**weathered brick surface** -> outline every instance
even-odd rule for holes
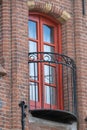
[[[82,0],[42,0],[2,0],[2,3],[0,3],[0,63],[6,71],[8,73],[4,77],[0,77],[0,130],[21,130],[21,110],[18,104],[23,100],[28,104],[28,21],[29,9],[32,10],[36,10],[41,11],[47,13],[47,15],[51,15],[56,18],[56,17],[61,16],[61,15],[63,11],[67,11],[71,16],[71,18],[67,21],[63,23],[62,24],[62,53],[67,55],[75,60],[77,68],[77,97],[78,101],[77,105],[78,115],[78,130],[86,130],[87,128],[87,121],[86,123],[85,119],[87,116],[87,62],[87,1],[85,4],[86,13],[84,16],[82,13]],[[28,122],[28,108],[27,110],[26,126],[25,128],[26,130],[30,129],[31,130],[35,130],[33,129],[40,130],[44,129],[47,130],[56,130],[56,128],[47,127],[33,124],[33,125]],[[28,1],[32,1],[32,6],[28,5],[27,4]],[[58,130],[62,130],[63,128],[59,127],[61,128],[57,128]]]

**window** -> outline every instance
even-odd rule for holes
[[[60,74],[60,66],[55,64],[51,62],[51,58],[53,58],[53,54],[58,53],[60,53],[61,44],[60,39],[61,39],[60,28],[60,24],[57,23],[46,17],[36,14],[32,14],[29,16],[28,27],[29,27],[28,29],[29,35],[28,33],[29,45],[29,53],[32,54],[33,54],[29,59],[29,86],[30,98],[29,96],[30,102],[30,107],[31,109],[38,108],[54,108],[52,109],[60,108],[62,103],[61,98],[61,94],[62,87],[60,79],[61,79]],[[35,54],[34,60],[32,60],[34,62],[31,62],[32,57]],[[48,53],[51,55],[47,56],[47,54]],[[43,60],[41,60],[41,57],[43,57]],[[37,59],[39,59],[38,62],[37,61],[36,63]],[[45,61],[49,61],[49,62],[45,62]],[[50,56],[52,55],[52,57]],[[50,61],[49,60],[50,58]]]

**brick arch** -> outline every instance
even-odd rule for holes
[[[53,5],[52,3],[44,2],[43,2],[32,0],[33,1],[28,1],[27,4],[29,8],[30,11],[37,11],[45,13],[54,17],[56,18],[54,19],[56,19],[62,23],[66,21],[70,18],[70,14],[65,11],[65,10],[58,6]]]

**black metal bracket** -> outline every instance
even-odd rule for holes
[[[22,130],[24,130],[25,124],[26,113],[25,110],[27,107],[27,106],[24,101],[21,101],[19,105],[21,108],[21,120]]]
[[[85,14],[85,0],[82,0],[82,10],[84,16]]]

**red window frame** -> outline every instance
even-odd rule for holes
[[[44,43],[45,45],[49,45],[49,43],[43,42],[43,32],[42,25],[45,24],[51,26],[55,27],[54,28],[54,40],[55,44],[50,44],[51,47],[52,45],[55,49],[55,53],[60,53],[62,52],[61,45],[61,24],[56,21],[55,21],[51,18],[47,16],[40,13],[35,13],[33,12],[29,14],[29,20],[31,20],[37,22],[37,38],[36,40],[31,38],[28,38],[28,40],[30,40],[34,42],[37,42],[38,47],[37,45],[38,50],[36,51],[41,52],[45,51],[44,50],[43,47]],[[38,77],[39,77],[37,81],[33,81],[29,79],[29,82],[35,82],[39,84],[39,100],[36,104],[37,109],[38,108],[42,108],[42,101],[43,103],[42,99],[43,101],[42,96],[43,91],[42,88],[42,83],[43,75],[44,74],[40,73],[44,71],[42,70],[44,65],[47,65],[47,63],[43,63],[42,67],[39,63],[38,68]],[[58,81],[59,85],[58,83],[59,88],[58,89],[58,93],[57,102],[58,106],[54,105],[51,106],[52,109],[63,109],[63,105],[62,92],[62,67],[60,64],[58,67],[59,78],[58,76]],[[30,105],[31,109],[34,109],[35,107],[35,101],[31,101],[30,99]],[[49,108],[49,104],[46,103],[45,102],[43,107],[45,108]],[[44,85],[49,85],[46,83],[44,83]],[[53,85],[50,85],[56,87],[54,83]],[[50,65],[55,67],[55,65],[51,65],[53,64]]]

